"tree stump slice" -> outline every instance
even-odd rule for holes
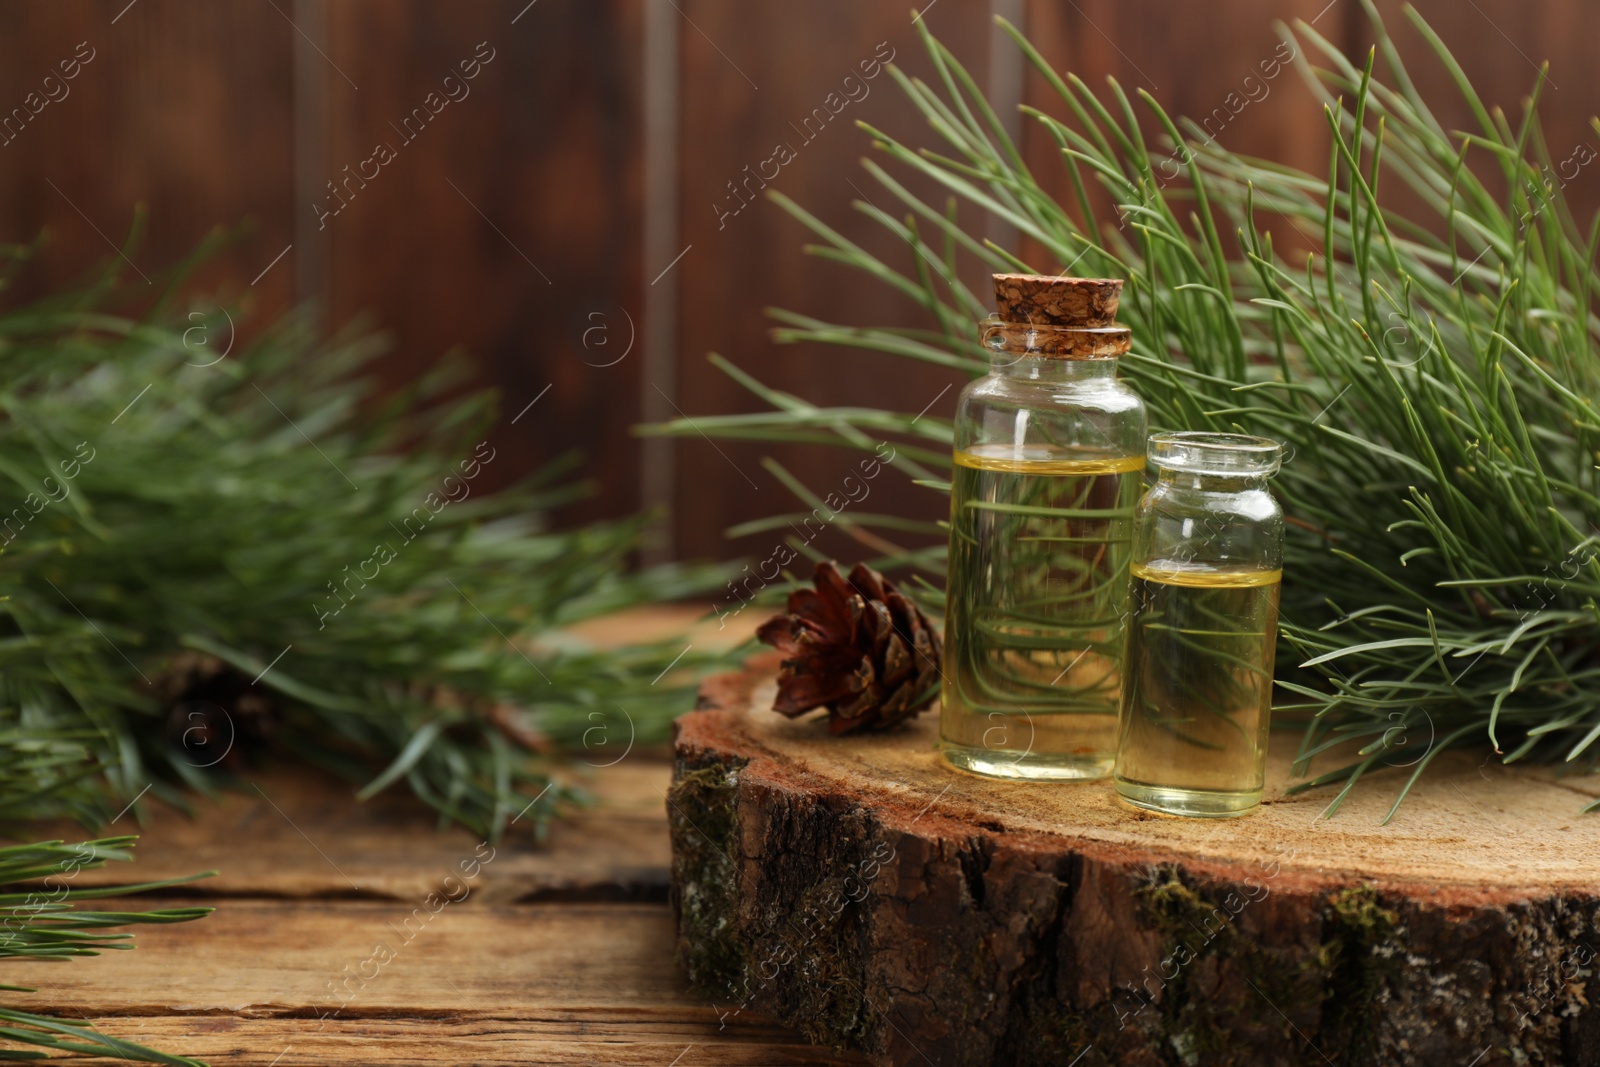
[[[791,721],[772,713],[776,658],[763,656],[746,671],[707,680],[697,710],[678,721],[674,785],[668,799],[679,963],[727,1021],[748,1010],[774,1015],[819,1043],[862,1049],[878,1064],[1246,1065],[1287,1064],[1600,1064],[1600,1010],[1590,989],[1600,937],[1600,816],[1578,813],[1600,790],[1596,776],[1560,778],[1550,767],[1503,766],[1479,753],[1440,753],[1391,822],[1380,824],[1410,769],[1368,775],[1333,818],[1321,818],[1334,790],[1284,796],[1296,737],[1275,738],[1264,807],[1246,818],[1211,821],[1165,818],[1119,804],[1110,785],[993,782],[951,769],[937,756],[935,712],[884,735],[834,738],[814,719]]]

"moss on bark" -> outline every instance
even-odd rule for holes
[[[673,860],[673,901],[678,924],[677,959],[697,993],[718,1002],[742,1002],[751,965],[734,919],[739,896],[737,857],[737,765],[713,763],[695,768],[679,767],[667,801]]]

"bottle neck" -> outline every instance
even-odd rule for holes
[[[1225,475],[1190,472],[1163,467],[1157,467],[1157,481],[1159,485],[1178,490],[1217,493],[1236,493],[1267,489],[1267,476],[1263,474],[1234,473]]]
[[[1011,380],[1046,382],[1075,382],[1099,379],[1115,379],[1118,361],[1113,357],[1087,358],[1057,358],[1022,355],[1006,351],[993,353],[990,368],[992,374]]]

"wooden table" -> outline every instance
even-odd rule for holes
[[[554,826],[543,846],[521,827],[492,851],[462,829],[439,830],[430,812],[399,793],[358,805],[344,784],[284,767],[250,776],[244,791],[197,801],[197,818],[153,806],[133,863],[79,874],[76,886],[171,877],[212,868],[222,872],[192,892],[217,911],[199,922],[137,930],[137,949],[56,966],[23,962],[7,966],[4,982],[39,986],[38,995],[12,997],[32,1010],[91,1021],[112,1035],[217,1063],[267,1065],[377,1063],[728,1065],[850,1063],[747,1011],[720,1026],[718,1006],[691,997],[673,957],[673,922],[666,902],[669,854],[663,792],[671,778],[664,754],[637,754],[591,777],[600,805]],[[180,902],[130,897],[140,909]],[[109,829],[129,833],[131,815]]]
[[[185,897],[134,897],[108,906],[133,910],[200,902],[217,912],[195,923],[137,929],[137,948],[59,966],[22,961],[7,966],[0,982],[38,986],[39,993],[7,995],[5,1004],[92,1022],[109,1034],[217,1064],[618,1064],[687,1067],[706,1065],[853,1064],[865,1061],[832,1054],[758,1015],[693,998],[673,957],[674,923],[667,902],[669,847],[665,802],[672,767],[667,752],[634,751],[613,767],[579,772],[599,803],[554,825],[542,844],[523,823],[492,851],[460,828],[440,829],[434,814],[398,789],[358,804],[348,783],[282,765],[246,775],[241,791],[194,797],[194,817],[148,802],[135,862],[80,872],[74,886],[148,881],[217,869]],[[698,608],[635,613],[573,628],[598,645],[688,631]],[[88,837],[76,825],[24,827],[26,839]],[[693,631],[696,642],[737,641],[747,634]],[[104,833],[137,832],[129,813]]]

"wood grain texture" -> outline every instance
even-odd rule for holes
[[[1600,928],[1600,822],[1577,813],[1600,792],[1598,778],[1557,778],[1554,768],[1485,766],[1467,753],[1440,755],[1392,822],[1380,824],[1403,772],[1365,781],[1334,820],[1320,818],[1328,793],[1286,797],[1294,737],[1275,738],[1264,808],[1243,820],[1180,820],[1122,808],[1109,786],[996,782],[954,772],[936,755],[937,717],[925,715],[895,734],[838,742],[818,726],[769,713],[776,687],[769,663],[706,683],[699,711],[680,720],[671,808],[680,957],[700,989],[772,1013],[818,1040],[862,1047],[881,1063],[1057,1062],[1159,1064],[1193,1052],[1206,1064],[1293,1064],[1324,1057],[1339,1064],[1600,1063],[1600,1014],[1584,993]]]
[[[193,288],[209,312],[219,299],[244,301],[243,335],[284,311],[292,298],[292,254],[250,285],[290,242],[292,209],[290,64],[292,27],[267,4],[187,4],[177,0],[92,0],[69,4],[15,3],[0,8],[0,114],[11,118],[32,93],[55,97],[27,121],[6,129],[0,145],[0,241],[28,243],[45,228],[48,243],[39,269],[25,277],[15,296],[26,298],[72,283],[98,263],[114,257],[132,228],[137,204],[148,209],[148,231],[132,253],[123,284],[135,307],[157,291],[140,274],[156,280],[217,227],[247,226],[241,240],[198,273]],[[60,65],[77,55],[93,56],[67,81]]]
[[[108,1033],[223,1064],[380,1062],[670,1064],[677,1055],[686,1063],[825,1064],[856,1062],[803,1046],[790,1034],[747,1014],[720,1022],[717,1009],[688,995],[670,962],[672,930],[667,908],[656,904],[495,906],[470,895],[423,920],[420,903],[225,901],[203,921],[141,932],[136,953],[115,953],[68,968],[38,966],[17,978],[39,984],[27,1006],[67,1018],[93,1018]]]
[[[516,830],[492,849],[459,829],[439,829],[433,812],[399,792],[356,803],[350,786],[306,770],[276,766],[247,775],[242,790],[196,800],[193,816],[146,801],[136,864],[82,871],[71,882],[79,888],[173,877],[215,866],[220,876],[185,888],[180,896],[130,898],[115,905],[134,911],[202,902],[218,909],[200,922],[139,929],[136,949],[62,967],[23,964],[7,980],[38,988],[6,1003],[95,1024],[108,1034],[217,1063],[247,1065],[364,1063],[833,1065],[864,1062],[816,1048],[758,1013],[691,997],[672,960],[673,922],[664,901],[669,857],[664,819],[670,767],[663,753],[636,751],[615,766],[586,773],[595,804],[554,824],[544,842]],[[696,613],[667,608],[590,621],[578,636],[599,645],[686,632]],[[27,839],[85,836],[74,826],[33,825],[14,829]],[[695,632],[696,642],[729,636]],[[128,831],[129,815],[107,832]]]
[[[1529,6],[1505,0],[1476,0],[1468,5],[1445,0],[1419,0],[1412,4],[1450,49],[1487,108],[1501,110],[1514,129],[1519,125],[1526,100],[1540,78],[1539,66],[1549,61],[1549,74],[1540,101],[1541,124],[1551,160],[1550,181],[1563,189],[1584,236],[1600,204],[1600,168],[1593,161],[1600,148],[1600,136],[1590,123],[1600,109],[1592,43],[1600,37],[1600,8],[1577,0],[1560,0]],[[1408,72],[1446,131],[1482,132],[1451,77],[1404,14],[1400,2],[1377,0],[1376,4],[1407,65]],[[1374,39],[1371,27],[1353,6],[1347,16],[1352,52],[1363,55]],[[1494,161],[1482,151],[1469,155],[1469,162],[1492,189],[1504,190]],[[1396,206],[1409,207],[1417,201],[1394,182],[1391,197]],[[1584,145],[1589,163],[1561,165]]]
[[[904,4],[890,0],[767,7],[703,0],[677,4],[682,65],[680,134],[681,300],[677,381],[648,382],[637,347],[645,288],[668,263],[642,263],[642,8],[632,1],[436,4],[413,0],[340,0],[326,5],[326,181],[342,181],[385,140],[397,153],[321,234],[331,275],[325,304],[335,325],[365,313],[396,338],[385,374],[396,385],[415,379],[458,344],[482,359],[481,381],[504,390],[497,440],[509,446],[490,474],[503,482],[577,447],[599,494],[560,513],[571,522],[629,512],[640,498],[641,445],[629,430],[657,385],[687,414],[756,410],[762,405],[702,360],[715,349],[764,379],[814,400],[920,410],[959,377],[882,355],[769,344],[761,308],[770,304],[846,321],[926,326],[922,316],[881,287],[800,252],[806,231],[764,201],[718,216],[761,190],[759,181],[729,200],[780,141],[792,141],[797,155],[771,184],[904,271],[916,266],[903,246],[850,207],[857,198],[903,214],[856,166],[871,147],[852,122],[862,118],[922,145],[936,139],[882,74],[818,134],[803,124],[884,41],[909,73],[929,74]],[[0,116],[11,114],[84,41],[96,57],[0,151],[0,239],[29,241],[45,226],[51,238],[42,269],[14,292],[25,297],[59,285],[114,254],[143,202],[151,228],[132,260],[151,277],[186,253],[214,227],[249,220],[254,228],[202,273],[192,291],[245,301],[241,337],[288,307],[296,277],[295,224],[315,208],[294,198],[294,53],[303,46],[292,3],[187,5],[175,0],[81,0],[75,3],[12,2],[0,14]],[[1289,69],[1267,78],[1278,49],[1275,20],[1309,19],[1333,43],[1360,55],[1372,37],[1355,0],[1221,0],[1201,13],[1150,0],[1023,3],[1025,28],[1056,68],[1151,90],[1172,114],[1193,117],[1230,149],[1324,171],[1326,138],[1317,103]],[[1584,144],[1594,148],[1591,45],[1600,29],[1600,8],[1575,0],[1526,5],[1509,0],[1421,0],[1487,101],[1514,117],[1544,58],[1553,63],[1543,103],[1549,152],[1558,165]],[[676,540],[685,557],[771,552],[770,536],[726,542],[722,531],[739,520],[801,507],[759,462],[769,453],[825,494],[851,470],[843,452],[701,441],[649,444],[679,455]],[[923,19],[959,54],[981,85],[990,83],[989,3],[939,4]],[[1469,128],[1469,112],[1391,0],[1379,3],[1447,127]],[[497,51],[462,101],[450,103],[410,141],[395,130],[482,41]],[[940,518],[935,494],[889,482],[874,488],[873,509]],[[1048,187],[1064,197],[1068,185],[1050,140],[1023,121],[1025,158]],[[1600,171],[1585,165],[1566,185],[1581,224],[1600,203]],[[1041,78],[1028,74],[1024,101],[1059,112]],[[1279,249],[1316,246],[1316,237],[1279,227]],[[863,554],[833,529],[820,544],[833,555]],[[1060,269],[1026,244],[1021,252],[1040,269]],[[976,233],[990,228],[970,211],[962,219]],[[1384,194],[1405,208],[1405,193],[1393,182]],[[954,388],[928,410],[947,415]],[[144,284],[130,269],[129,294]]]
[[[328,77],[330,179],[343,194],[321,203],[340,212],[326,219],[334,323],[362,313],[393,331],[394,347],[384,370],[396,388],[430,371],[453,349],[462,348],[482,361],[481,379],[504,393],[493,440],[510,458],[489,472],[500,486],[577,449],[605,493],[561,510],[561,521],[578,522],[630,513],[637,508],[639,443],[629,432],[639,412],[638,352],[628,353],[640,318],[640,31],[638,5],[621,0],[576,4],[485,3],[440,5],[414,0],[348,0],[329,5],[330,58],[360,89],[336,75]],[[391,162],[362,166],[381,146],[392,148]]]
[[[874,153],[857,120],[916,139],[932,133],[884,71],[866,80],[860,65],[886,55],[913,76],[934,78],[905,4],[842,1],[756,8],[714,0],[681,3],[692,24],[683,26],[681,237],[690,250],[676,267],[682,294],[677,405],[691,415],[763,410],[765,405],[705,360],[717,351],[764,382],[820,405],[871,405],[949,415],[962,375],[893,357],[826,346],[773,345],[764,308],[772,305],[833,322],[926,326],[923,315],[890,289],[836,263],[800,254],[811,234],[764,198],[765,186],[784,193],[847,237],[911,276],[917,271],[914,253],[851,204],[869,202],[899,220],[907,211],[862,170],[858,160]],[[682,470],[676,512],[677,539],[685,554],[750,552],[759,559],[781,542],[780,530],[727,543],[721,534],[736,522],[787,512],[810,512],[760,461],[770,455],[821,497],[836,492],[859,458],[842,450],[683,438],[677,445]],[[933,5],[926,20],[955,50],[980,83],[984,80],[989,31],[987,4]],[[875,481],[861,509],[937,519],[948,509],[944,498],[894,476]],[[831,528],[814,543],[843,559],[869,552]],[[909,187],[942,205],[944,196],[900,172]],[[975,268],[966,283],[981,295],[990,292],[987,277]],[[770,182],[760,181],[783,157],[779,145],[794,152]],[[981,230],[982,219],[969,211],[962,220]]]
[[[1318,174],[1325,172],[1329,140],[1319,104],[1290,62],[1296,53],[1282,44],[1276,24],[1302,19],[1337,45],[1347,33],[1343,9],[1356,10],[1356,3],[1327,4],[1327,0],[1225,0],[1204,10],[1176,8],[1159,0],[1091,0],[1069,5],[1029,0],[1026,32],[1055,71],[1076,73],[1118,115],[1119,111],[1105,80],[1115,78],[1134,105],[1146,129],[1158,176],[1166,180],[1169,197],[1185,188],[1176,157],[1154,148],[1166,140],[1153,116],[1136,96],[1138,90],[1149,91],[1176,122],[1186,118],[1202,126],[1201,140],[1212,136],[1229,151],[1270,159]],[[1024,122],[1023,154],[1039,183],[1077,216],[1076,198],[1054,139],[1034,121]],[[1029,66],[1024,94],[1027,104],[1076,126],[1054,89]],[[1103,227],[1127,228],[1123,214],[1086,171],[1092,204]],[[1286,222],[1276,226],[1279,250],[1316,247],[1321,236],[1296,230]],[[1020,254],[1037,269],[1053,273],[1060,269],[1036,242],[1025,241]],[[1231,227],[1222,226],[1222,239],[1232,244]]]
[[[181,1050],[210,1063],[254,1067],[342,1067],[349,1064],[471,1064],[486,1067],[703,1067],[830,1067],[865,1063],[860,1058],[810,1046],[784,1028],[758,1023],[737,1023],[720,1030],[715,1020],[657,1019],[633,1014],[614,1019],[597,1012],[578,1021],[534,1019],[458,1019],[448,1015],[423,1018],[382,1017],[321,1022],[294,1018],[255,1019],[224,1014],[102,1018],[98,1023],[109,1033],[153,1047]],[[117,1061],[88,1058],[71,1061],[84,1067],[108,1067]]]
[[[364,802],[357,802],[353,785],[300,769],[278,768],[247,774],[239,789],[210,798],[193,797],[194,817],[154,801],[142,805],[145,823],[134,828],[129,815],[103,833],[139,832],[134,865],[115,864],[79,873],[73,884],[102,885],[171,878],[215,868],[219,876],[195,884],[189,892],[201,896],[420,900],[463,860],[472,858],[480,841],[459,827],[439,828],[433,812],[399,789]],[[474,890],[478,898],[499,903],[556,899],[665,901],[668,848],[661,821],[670,768],[661,756],[637,751],[615,766],[568,778],[593,793],[595,804],[553,823],[546,842],[536,842],[528,827],[513,828]],[[28,838],[81,839],[84,832],[69,823],[28,826]]]

